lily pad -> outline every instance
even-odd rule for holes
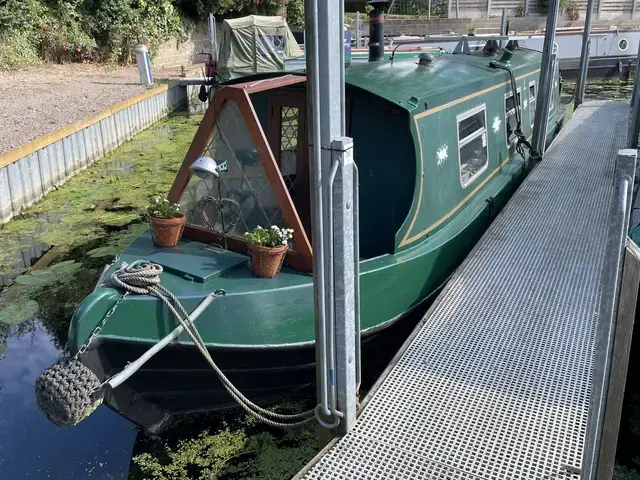
[[[64,216],[61,221],[64,223],[71,224],[81,223],[89,218],[89,215],[81,213],[76,213],[78,214],[67,215],[69,216]]]
[[[116,256],[120,253],[122,249],[115,246],[104,246],[106,247],[101,247],[88,251],[87,253],[90,257],[94,258],[98,258],[108,256]]]
[[[35,317],[38,312],[39,306],[37,302],[33,300],[28,300],[23,303],[12,303],[4,307],[0,311],[0,323],[7,325],[17,325]]]
[[[81,268],[81,264],[77,263],[73,260],[69,260],[67,261],[61,262],[50,267],[49,271],[54,273],[58,277],[64,277],[70,275],[74,273]]]
[[[38,271],[34,271],[27,274],[16,277],[16,282],[22,285],[31,286],[42,286],[47,285],[56,281],[57,279],[56,274],[48,270],[40,270]]]

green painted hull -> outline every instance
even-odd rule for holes
[[[506,82],[498,83],[503,77],[488,78],[468,91],[437,99],[448,104],[420,112],[391,123],[399,135],[384,144],[363,142],[376,134],[359,128],[372,125],[375,115],[385,114],[378,124],[388,123],[387,115],[399,115],[397,109],[390,110],[353,90],[353,117],[352,133],[362,160],[372,159],[368,169],[361,163],[361,204],[370,207],[360,212],[361,246],[367,245],[366,260],[360,261],[361,321],[364,365],[376,356],[382,333],[440,289],[470,251],[526,175],[524,162],[515,154],[513,145],[505,146],[504,130],[494,121],[489,167],[477,177],[476,188],[462,188],[457,163],[436,164],[433,153],[442,141],[457,145],[457,132],[444,132],[442,125],[455,123],[455,116],[478,103],[486,103],[492,120],[504,109]],[[286,267],[273,279],[255,278],[251,273],[246,256],[184,238],[176,249],[155,248],[148,232],[134,241],[107,273],[106,279],[122,264],[144,259],[164,266],[163,285],[174,293],[190,312],[211,292],[223,291],[195,323],[211,354],[229,376],[256,403],[314,385],[314,321],[313,276]],[[184,334],[120,387],[108,392],[104,401],[118,412],[149,430],[158,431],[173,414],[229,407],[230,399],[203,359],[195,351],[190,339]],[[152,297],[131,295],[121,303],[95,337],[82,359],[102,380],[116,373],[179,325],[163,303]],[[122,294],[104,282],[79,306],[70,326],[69,343],[72,354],[85,343]],[[556,135],[565,113],[557,107],[550,119],[548,142]],[[417,164],[415,170],[397,161],[393,170],[382,160],[393,158],[394,150],[399,156]],[[528,83],[536,70],[522,75]],[[430,113],[441,111],[446,123]],[[363,75],[363,81],[372,82],[376,77]],[[389,249],[388,241],[396,237],[395,245]],[[483,62],[487,59],[469,58],[473,62]],[[372,84],[370,89],[382,88],[382,84]],[[405,83],[411,87],[411,77],[406,76]],[[410,125],[400,122],[411,117]],[[535,54],[525,54],[534,62]],[[388,198],[404,198],[393,203]],[[415,185],[407,181],[415,176]],[[379,255],[379,251],[396,252]],[[412,63],[406,68],[417,69]]]

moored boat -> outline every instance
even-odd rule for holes
[[[435,292],[457,268],[531,167],[518,153],[531,135],[538,90],[541,54],[510,42],[504,49],[490,38],[482,50],[465,53],[351,65],[346,71],[346,132],[354,141],[354,158],[359,170],[360,278],[363,361],[375,354],[376,339],[384,341],[384,331]],[[174,249],[156,248],[148,232],[136,239],[106,273],[106,279],[123,264],[144,260],[163,266],[162,282],[190,312],[212,291],[218,295],[195,323],[210,353],[229,379],[249,398],[258,403],[314,384],[314,327],[309,160],[307,137],[306,78],[301,74],[281,73],[240,79],[218,86],[169,194],[169,201],[180,202],[187,221],[182,240]],[[69,335],[70,353],[83,352],[79,358],[102,382],[124,368],[179,325],[168,308],[153,296],[123,295],[106,280],[84,300],[73,318]],[[234,403],[191,341],[184,333],[121,385],[105,392],[106,404],[146,429],[157,431],[175,414],[229,407]],[[244,233],[259,225],[285,226],[294,230],[294,238],[279,275],[268,279],[252,276]],[[562,124],[561,82],[555,65],[547,141],[551,141]],[[216,175],[201,175],[190,167],[202,156],[214,158],[219,167]]]

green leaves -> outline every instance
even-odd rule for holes
[[[7,325],[17,325],[35,317],[39,310],[39,306],[37,302],[33,300],[28,300],[23,303],[12,303],[0,309],[0,323]]]
[[[33,286],[43,286],[52,283],[56,281],[56,275],[48,270],[38,270],[29,272],[16,278],[16,282],[22,285]]]
[[[53,265],[47,269],[31,271],[23,275],[18,276],[15,281],[21,285],[39,287],[48,285],[57,282],[61,282],[70,280],[73,274],[80,269],[82,265],[77,263],[73,260],[69,260]]]
[[[123,249],[117,246],[113,245],[111,246],[106,246],[93,249],[87,252],[87,255],[92,258],[99,258],[109,256],[117,256]]]

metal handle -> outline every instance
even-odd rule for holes
[[[357,165],[353,161],[353,199],[354,237],[354,288],[355,310],[355,330],[356,340],[355,344],[356,366],[356,391],[359,391],[361,383],[361,353],[360,314],[360,289],[359,246],[359,173]]]
[[[331,294],[331,301],[327,302],[326,306],[327,310],[326,320],[329,326],[329,341],[327,346],[328,368],[330,384],[328,391],[328,397],[331,414],[340,416],[341,414],[336,407],[337,402],[336,398],[335,381],[335,334],[334,327],[335,307],[333,302],[334,278],[333,263],[334,259],[333,244],[329,243],[326,257],[328,277],[326,280],[328,285],[328,289]],[[333,239],[333,188],[339,165],[339,161],[335,160],[332,164],[327,190],[328,196],[327,200],[328,208],[327,214],[328,220],[329,239]]]
[[[184,330],[183,326],[179,324],[174,330],[146,351],[143,355],[133,362],[127,365],[124,370],[110,378],[106,383],[112,388],[116,388],[124,382],[140,369],[144,364],[171,342],[181,334]],[[190,321],[195,321],[206,309],[215,298],[215,293],[210,293],[194,310],[189,316]]]

